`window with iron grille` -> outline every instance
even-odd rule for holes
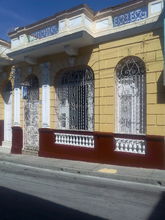
[[[93,130],[94,116],[93,117],[94,105],[94,78],[92,70],[88,68],[78,69],[70,70],[66,71],[59,75],[57,79],[55,84],[56,96],[56,104],[55,108],[56,114],[56,124],[58,129],[62,129],[83,130]]]
[[[127,57],[121,60],[117,66],[116,69],[117,79],[116,77],[117,83],[116,81],[117,87],[116,85],[117,105],[117,132],[121,133],[136,134],[144,134],[145,132],[146,120],[146,95],[145,97],[146,90],[145,83],[146,85],[145,72],[145,67],[144,63],[141,59],[137,57],[131,56],[132,57]]]

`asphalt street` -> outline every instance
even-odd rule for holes
[[[61,171],[55,171],[39,168],[34,168],[29,166],[5,162],[0,164],[0,220],[24,220],[28,219],[32,220],[67,219],[110,219],[117,220],[124,219],[128,220],[145,219],[150,220],[165,219],[165,187],[152,185],[107,179],[99,177],[86,176],[77,174],[73,174]]]

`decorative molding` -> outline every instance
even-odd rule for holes
[[[30,42],[35,40],[40,39],[51,36],[52,35],[59,33],[58,32],[58,25],[56,24],[52,25],[51,25],[41,29],[34,32],[30,33],[28,37],[29,37],[29,40]]]
[[[136,9],[137,10],[130,11],[124,14],[123,14],[113,17],[113,26],[116,27],[127,24],[141,20],[146,19],[148,16],[148,8],[149,7],[145,6],[144,7]]]
[[[115,151],[128,153],[141,154],[146,154],[146,145],[144,140],[129,139],[123,138],[115,138]]]
[[[15,77],[16,71],[16,67],[14,66],[12,66],[11,69],[9,76],[9,80],[11,80],[12,84]]]
[[[79,135],[75,134],[59,133],[54,133],[55,135],[55,144],[68,145],[73,146],[77,146],[90,148],[94,148],[94,136],[90,135]]]
[[[13,58],[19,54],[29,55],[29,47],[33,46],[33,50],[37,50],[40,55],[41,42],[44,42],[43,49],[47,45],[52,45],[53,41],[58,43],[58,49],[60,46],[60,52],[63,48],[64,44],[63,38],[67,37],[68,41],[70,41],[68,37],[73,34],[77,35],[81,31],[86,32],[91,36],[83,36],[75,41],[75,38],[72,38],[73,46],[76,45],[77,40],[79,40],[79,43],[87,46],[92,43],[93,44],[98,44],[98,41],[104,42],[104,36],[107,35],[108,41],[112,34],[113,39],[121,38],[120,34],[114,37],[114,33],[119,33],[123,34],[122,31],[131,32],[127,34],[130,36],[134,30],[126,31],[126,30],[142,26],[142,32],[146,31],[146,27],[154,29],[163,22],[159,22],[159,16],[163,8],[163,0],[151,1],[153,0],[142,1],[131,1],[130,3],[121,5],[119,7],[109,8],[95,13],[88,9],[84,11],[83,6],[82,6],[81,10],[71,11],[69,9],[69,18],[66,14],[66,11],[59,14],[53,18],[44,19],[40,22],[29,25],[25,28],[18,28],[13,32],[9,33],[9,35],[12,39],[11,40],[11,45],[12,51],[8,54]],[[57,54],[59,50],[54,50],[54,47],[49,48]],[[158,21],[157,25],[151,25],[157,21]],[[135,30],[135,34],[137,35],[137,30]],[[146,24],[152,24],[149,26]],[[102,40],[99,38],[102,36]],[[112,20],[112,15],[113,17],[113,23]],[[60,41],[57,39],[61,39]]]

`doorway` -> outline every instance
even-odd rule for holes
[[[31,74],[26,80],[24,88],[23,95],[25,100],[24,105],[24,150],[27,151],[35,151],[37,152],[39,148],[39,131],[38,133],[39,125],[39,84],[38,79],[35,75]]]

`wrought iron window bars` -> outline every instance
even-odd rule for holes
[[[94,92],[94,88],[93,73],[90,69],[86,68],[82,69],[81,69],[66,71],[61,74],[57,80],[56,85],[56,108],[55,108],[58,127],[60,129],[84,130],[93,130],[93,112]]]

